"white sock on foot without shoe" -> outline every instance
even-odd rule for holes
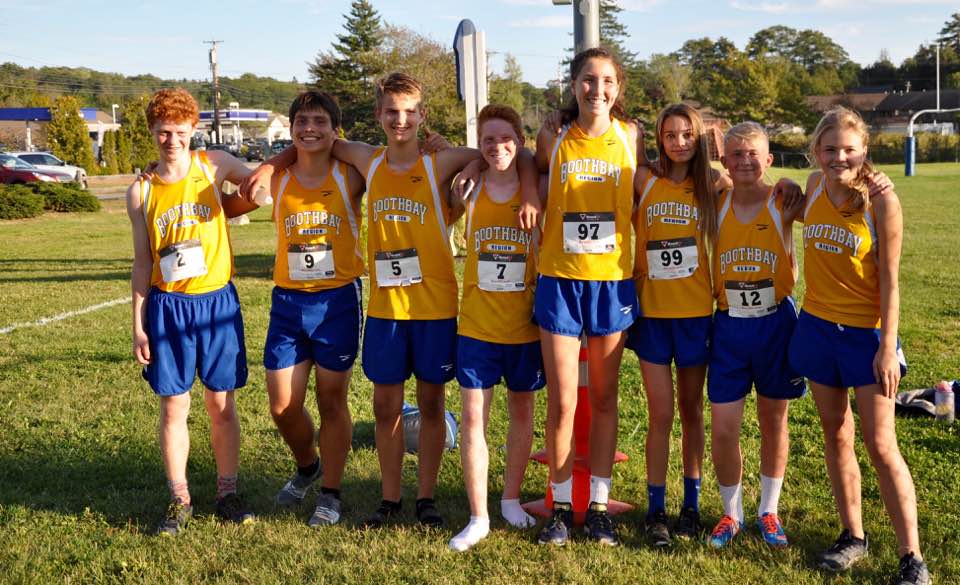
[[[519,499],[502,499],[500,503],[501,514],[504,520],[510,525],[516,528],[530,528],[536,524],[536,520],[523,509]]]
[[[489,534],[489,517],[483,517],[471,516],[469,522],[466,527],[449,541],[449,549],[461,552],[467,550],[479,542]]]

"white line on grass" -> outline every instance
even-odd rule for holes
[[[112,300],[98,304],[74,311],[65,312],[51,317],[46,317],[30,323],[16,323],[0,329],[0,334],[6,334],[18,329],[32,327],[40,327],[48,324],[116,305],[131,301],[129,295],[124,297]]]

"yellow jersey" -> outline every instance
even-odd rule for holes
[[[829,198],[823,177],[808,200],[805,209],[803,234],[805,293],[802,309],[816,316],[832,322],[855,327],[880,328],[880,296],[878,274],[878,250],[875,223],[869,209],[854,210],[845,208],[837,209]]]
[[[312,292],[345,286],[364,273],[364,265],[359,246],[359,200],[351,200],[346,165],[334,160],[327,175],[320,187],[309,189],[303,187],[289,168],[280,179],[274,200],[273,215],[277,233],[277,245],[273,276],[276,285],[285,288]]]
[[[793,249],[792,232],[784,229],[781,203],[774,196],[771,188],[765,205],[750,222],[744,223],[737,219],[733,205],[733,189],[726,191],[722,197],[718,219],[718,234],[713,261],[714,292],[719,310],[728,310],[732,317],[762,317],[776,312],[778,304],[792,293],[797,274],[796,258]]]
[[[487,193],[485,180],[478,186],[466,204],[467,252],[463,280],[463,294],[458,334],[488,342],[508,344],[530,343],[539,339],[539,330],[532,322],[536,270],[534,234],[517,226],[517,211],[521,203],[519,189],[508,201],[501,203],[493,201]]]
[[[651,175],[646,182],[637,205],[635,220],[636,242],[635,277],[643,316],[654,318],[684,318],[710,316],[713,309],[713,297],[707,248],[700,227],[700,212],[694,196],[694,182],[689,177],[679,184]]]
[[[563,128],[553,144],[550,156],[548,196],[545,211],[543,242],[539,264],[540,273],[548,276],[582,280],[614,281],[630,278],[633,268],[632,252],[630,244],[631,216],[634,198],[634,174],[636,167],[636,154],[630,141],[627,124],[614,118],[608,130],[600,137],[589,137],[576,122]]]
[[[456,318],[457,314],[458,288],[447,231],[450,210],[439,189],[432,159],[429,155],[422,156],[407,172],[394,172],[386,162],[386,148],[381,148],[375,153],[367,174],[368,260],[371,284],[368,315],[377,318],[401,320],[426,320]]]
[[[166,183],[155,177],[140,181],[140,198],[153,258],[151,285],[163,291],[198,294],[220,289],[228,283],[234,274],[233,255],[225,215],[221,205],[221,194],[204,152],[192,152],[190,168],[184,178],[174,183]]]

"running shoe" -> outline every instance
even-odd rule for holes
[[[788,546],[788,540],[783,530],[781,521],[776,513],[763,513],[757,521],[757,524],[764,541],[770,546],[776,548],[782,548]]]
[[[362,523],[362,527],[368,529],[375,529],[380,528],[390,520],[395,514],[399,513],[402,508],[402,501],[395,502],[383,500],[378,508]]]
[[[321,466],[318,466],[316,471],[313,475],[305,476],[296,472],[277,493],[275,500],[277,505],[283,507],[292,507],[301,504],[312,484],[321,477],[322,473]]]
[[[862,539],[853,537],[848,529],[844,529],[834,544],[819,556],[819,568],[835,572],[840,572],[848,569],[854,564],[868,555],[869,547],[869,540],[866,532]]]
[[[247,508],[241,496],[236,493],[229,493],[217,499],[216,506],[216,515],[222,520],[238,524],[249,524],[255,521],[255,515]]]
[[[743,523],[738,521],[729,515],[724,515],[714,528],[709,538],[709,544],[715,548],[723,548],[729,544],[732,540],[743,528]]]
[[[340,521],[341,501],[337,498],[330,494],[322,493],[317,497],[315,509],[311,517],[308,521],[309,526],[315,528],[337,524]]]
[[[916,558],[913,553],[909,553],[900,559],[898,573],[891,581],[896,585],[932,585],[932,580],[925,562]]]
[[[551,517],[539,532],[537,540],[539,544],[551,544],[559,546],[565,545],[569,539],[573,524],[573,518],[572,505],[569,503],[559,503],[555,502],[553,506],[553,512]]]
[[[177,536],[183,531],[191,519],[193,510],[192,506],[184,504],[178,498],[169,503],[164,516],[157,528],[157,536]]]
[[[683,507],[680,512],[675,525],[674,532],[676,536],[685,539],[699,539],[704,530],[703,526],[700,519],[700,515],[698,511],[691,507]]]
[[[445,523],[435,503],[434,499],[430,498],[417,499],[416,506],[416,516],[419,523],[425,527],[430,528],[442,528]]]
[[[671,534],[667,522],[667,517],[665,511],[659,511],[648,515],[645,520],[645,531],[653,547],[664,547],[669,546],[672,542]]]
[[[600,544],[614,547],[619,545],[620,541],[614,528],[612,520],[608,513],[606,504],[601,504],[593,502],[589,506],[585,518],[584,529],[587,537],[592,540]]]

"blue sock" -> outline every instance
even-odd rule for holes
[[[666,487],[665,485],[657,486],[649,484],[647,485],[648,497],[647,517],[659,512],[665,512],[665,499]]]
[[[699,512],[699,497],[701,485],[701,478],[694,478],[684,477],[684,493],[683,508],[691,508],[695,511]]]

